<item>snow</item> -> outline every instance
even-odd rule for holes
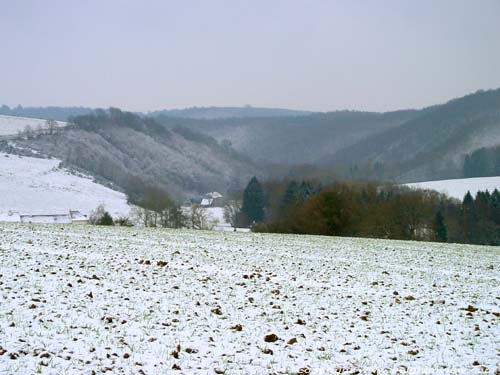
[[[499,369],[500,328],[500,249],[489,247],[311,236],[275,235],[114,227],[8,224],[0,224],[0,374],[87,374],[96,373],[195,374],[298,374],[304,374],[369,373],[456,374],[493,373]],[[277,336],[275,342],[266,342],[265,337],[272,334]]]
[[[19,213],[18,212],[14,212],[10,210],[6,212],[0,212],[0,222],[21,222],[21,217]]]
[[[232,227],[231,223],[227,222],[224,216],[224,207],[206,207],[202,206],[200,207],[203,211],[205,216],[205,220],[204,229],[208,229],[218,231],[235,232],[250,232],[250,228],[236,228]],[[191,206],[184,206],[180,208],[187,217],[191,216]]]
[[[479,191],[489,190],[491,193],[495,188],[500,190],[500,176],[495,177],[488,177],[446,180],[422,182],[416,183],[412,183],[406,184],[406,186],[424,189],[430,189],[445,193],[451,197],[453,197],[462,200],[468,190],[473,196]]]
[[[250,232],[250,228],[236,228],[232,227],[231,223],[227,222],[224,216],[224,207],[208,207],[204,209],[210,222],[213,223],[213,230],[220,231],[227,231],[246,232]]]
[[[34,132],[40,125],[42,128],[46,127],[46,120],[41,119],[27,118],[21,117],[0,115],[0,136],[5,136],[16,135],[25,130],[26,126],[30,126]],[[63,127],[67,125],[67,122],[56,121],[58,127]]]
[[[96,183],[88,176],[75,175],[64,169],[58,167],[60,161],[56,159],[41,159],[0,153],[0,219],[9,219],[9,211],[24,215],[51,215],[62,214],[69,215],[71,210],[76,210],[86,216],[99,205],[103,204],[113,217],[129,215],[130,207],[124,194]]]
[[[203,209],[206,211],[208,217],[215,223],[218,225],[227,226],[231,226],[230,223],[226,222],[225,218],[224,217],[224,208],[222,207],[208,207]]]

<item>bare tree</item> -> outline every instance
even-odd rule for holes
[[[236,228],[238,225],[238,218],[241,208],[241,202],[237,200],[232,200],[228,201],[224,208],[224,219],[231,224],[232,227]]]
[[[26,125],[24,129],[23,134],[27,140],[32,139],[34,136],[34,132],[32,126],[28,124],[29,125]]]
[[[51,120],[47,120],[45,125],[49,135],[54,135],[57,129],[57,123],[55,120],[49,119]]]
[[[190,223],[192,228],[195,229],[209,229],[207,224],[208,224],[206,213],[204,209],[199,205],[196,205],[196,204],[191,206],[190,219]]]
[[[131,212],[132,222],[138,225],[142,225],[145,227],[149,227],[154,226],[153,213],[153,211],[140,207],[134,207]]]

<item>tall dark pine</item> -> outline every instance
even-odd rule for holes
[[[462,232],[463,238],[466,243],[471,243],[473,236],[475,224],[474,211],[474,199],[468,190],[462,202]]]
[[[315,194],[315,189],[311,183],[307,181],[302,181],[302,182],[299,188],[298,193],[299,204],[302,204]]]
[[[263,222],[264,218],[264,195],[262,187],[256,177],[253,177],[248,184],[244,191],[243,198],[243,202],[241,211],[246,217],[250,223],[258,223]]]
[[[288,185],[282,200],[282,208],[285,212],[289,209],[297,204],[297,197],[299,189],[299,187],[296,181],[292,180]]]
[[[442,211],[438,211],[435,216],[434,223],[434,228],[436,239],[437,241],[442,242],[447,242],[448,238],[448,231],[447,227],[445,223],[444,217],[441,212]]]
[[[490,207],[492,215],[493,220],[498,227],[499,232],[500,230],[500,194],[499,190],[496,189],[492,192],[490,202]]]

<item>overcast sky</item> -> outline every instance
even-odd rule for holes
[[[31,106],[59,105],[64,106],[118,107],[129,110],[147,110],[196,106],[237,106],[246,105],[327,111],[341,109],[375,110],[379,111],[431,105],[481,89],[500,87],[500,0],[468,0],[291,1],[255,0],[242,1],[92,0],[88,1],[50,0],[0,0],[0,104]]]

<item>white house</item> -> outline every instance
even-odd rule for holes
[[[76,210],[71,210],[67,213],[53,214],[20,214],[19,212],[9,211],[6,213],[0,213],[0,222],[11,222],[34,223],[43,223],[66,224],[88,224],[88,219],[87,215],[82,214]]]
[[[222,200],[223,196],[220,193],[216,192],[211,192],[206,194],[205,194],[201,201],[200,206],[205,207],[216,207],[221,205]]]
[[[71,216],[68,212],[68,214],[46,214],[20,215],[21,222],[26,223],[45,223],[64,224],[68,224],[72,223]]]
[[[212,206],[213,202],[213,199],[209,198],[203,198],[201,201],[200,205],[204,207],[208,207]]]
[[[87,224],[89,220],[87,216],[88,215],[85,215],[76,210],[70,210],[70,214],[71,218],[73,224]]]

